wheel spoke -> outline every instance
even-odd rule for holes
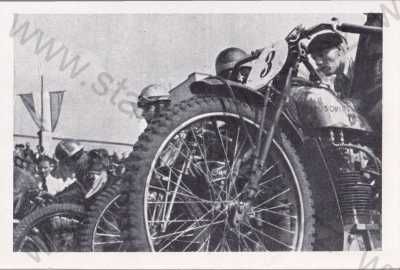
[[[212,122],[214,123],[214,126],[217,130],[218,135],[221,146],[224,153],[225,159],[226,162],[229,167],[229,171],[230,169],[230,163],[227,152],[227,148],[226,150],[225,147],[222,137],[220,130],[216,122]]]
[[[241,127],[240,124],[237,128],[236,136],[233,154],[232,159],[232,164],[228,175],[229,181],[231,185],[229,187],[228,193],[230,193],[231,187],[232,185],[234,188],[235,192],[235,196],[237,196],[238,192],[236,186],[236,176],[235,179],[232,179],[232,174],[239,156],[237,153],[241,151],[245,144],[246,143],[242,143],[239,147],[238,145],[240,136],[240,131]]]
[[[209,177],[207,173],[198,165],[196,163],[192,163],[193,167],[194,166],[207,178]],[[177,150],[179,150],[179,154],[184,158],[188,160],[190,157],[184,154],[174,145],[172,145],[172,147],[176,147]],[[182,144],[186,146],[189,152],[192,152],[192,150],[181,137],[178,138],[181,140]],[[166,164],[163,165],[166,166],[170,167],[170,165]],[[165,162],[164,159],[163,162]],[[190,155],[192,155],[191,153]]]
[[[120,232],[120,230],[114,223],[110,221],[104,216],[102,218],[104,223],[113,228],[118,232]]]
[[[108,231],[99,224],[102,222],[99,222],[96,229],[97,230],[101,231],[105,233]]]
[[[161,175],[168,178],[168,180],[166,181],[170,182],[175,185],[178,185],[180,189],[181,189],[192,195],[197,197],[184,182],[184,181],[179,183],[179,186],[178,183],[176,181],[172,180],[172,177],[168,177],[164,175],[159,172],[158,172]],[[158,189],[164,191],[165,193],[165,188],[163,183],[160,182],[160,183],[164,189],[162,189],[158,188]],[[153,185],[152,187],[155,188],[157,188],[157,187]],[[155,172],[157,173],[157,171]],[[178,176],[177,174],[176,176]]]
[[[122,236],[118,234],[102,233],[96,233],[96,236],[107,237],[114,237],[112,238],[116,237],[119,238]]]
[[[93,245],[105,245],[116,244],[120,244],[124,242],[121,240],[117,240],[119,241],[115,241],[99,242],[94,242]]]
[[[267,208],[265,208],[269,210],[276,209],[284,207],[286,208],[291,206],[292,204],[293,203],[288,203],[286,204],[279,204],[279,205]]]
[[[228,224],[225,223],[224,226],[222,234],[221,242],[220,240],[219,247],[220,245],[223,251],[225,247],[224,245],[226,241],[226,232],[227,226],[229,230],[229,228]]]
[[[235,165],[237,161],[238,161],[241,154],[241,153],[245,147],[247,143],[245,140],[240,146],[238,150],[237,149],[237,153],[235,150],[235,155],[233,157],[232,168],[234,168],[234,163]],[[246,151],[243,155],[244,156],[246,156],[247,153],[251,153],[252,150],[250,149]]]
[[[196,145],[197,145],[201,155],[203,159],[203,161],[207,171],[207,175],[206,179],[209,186],[212,190],[214,194],[218,194],[217,193],[210,178],[211,172],[211,171],[208,165],[208,161],[206,157],[207,156],[204,143],[204,138],[203,139],[203,144],[202,142],[203,147],[204,148],[200,147],[200,143],[195,132],[191,126],[190,129],[193,135]],[[204,134],[204,131],[202,131],[203,133]],[[204,135],[202,136],[204,137]],[[220,199],[222,199],[221,197]]]
[[[290,215],[282,213],[267,209],[261,209],[253,211],[256,213],[263,212],[263,211],[278,215],[291,218],[296,219],[297,219],[297,216]]]
[[[263,186],[273,181],[282,177],[282,174],[278,174],[280,175],[277,175],[264,181],[258,184],[261,186]]]
[[[260,246],[264,248],[265,250],[269,251],[265,246],[260,239],[259,239],[261,242],[261,244],[258,242],[254,240],[250,237],[244,233],[243,233],[239,230],[235,231],[237,232],[233,231],[231,232],[238,233],[240,235],[244,238],[255,244],[256,246]],[[250,250],[252,249],[248,246],[247,242],[242,239],[242,243],[243,241],[249,249]]]
[[[257,232],[265,237],[269,238],[269,239],[286,247],[292,250],[293,250],[293,247],[277,239],[266,233],[265,232],[258,229],[252,226],[252,225],[245,222],[243,224],[249,228]]]
[[[171,219],[173,220],[169,220],[168,223],[176,223],[193,222],[197,222],[201,221],[206,222],[210,222],[213,220],[208,220],[192,219]],[[167,221],[165,220],[153,220],[150,222],[155,223],[162,223]]]
[[[257,239],[258,239],[259,243],[262,243],[262,247],[263,246],[265,250],[268,250],[263,241],[261,240],[258,232],[255,232],[254,234]]]
[[[154,238],[159,238],[173,235],[178,234],[182,232],[186,232],[185,231],[184,229],[183,231],[171,233],[166,235],[164,235],[153,237]],[[205,217],[210,213],[211,213],[212,209],[211,209],[208,211],[199,218],[199,220],[201,220]],[[191,228],[189,231],[192,230]],[[190,225],[189,229],[191,227]]]
[[[179,176],[176,184],[173,191],[172,190],[172,195],[171,202],[168,203],[170,204],[164,204],[163,211],[163,218],[165,221],[163,225],[164,229],[168,225],[168,221],[170,218],[174,204],[176,198],[177,192],[181,184],[182,180],[183,172],[186,171],[187,168],[190,163],[191,163],[192,159],[188,159],[190,160],[185,160],[184,164],[182,166],[182,172]],[[170,192],[169,190],[168,193],[166,197],[166,201],[168,198],[168,196]],[[164,210],[168,211],[166,212],[166,214]]]
[[[205,204],[210,203],[215,203],[212,201],[206,200],[199,197],[189,190],[185,188],[181,185],[180,188],[183,192],[187,192],[185,193],[184,193],[177,191],[177,194],[186,198],[189,198],[194,200],[201,205],[206,209],[208,209]],[[165,194],[167,194],[165,190],[156,186],[152,185],[150,185],[150,188],[163,192]],[[172,179],[171,182],[173,182]],[[181,184],[185,185],[182,183],[181,183]]]
[[[200,143],[194,130],[193,131],[193,127],[190,127],[191,133],[192,133],[196,144],[198,148],[203,159],[203,161],[207,171],[207,175],[206,179],[209,187],[210,187],[214,194],[217,194],[217,192],[214,187],[212,182],[210,179],[211,172],[208,166],[208,161],[206,157],[206,153],[204,143],[204,137],[203,140],[203,150],[200,146]],[[222,200],[222,198],[220,197],[218,198]]]
[[[186,184],[182,182],[181,181],[178,186],[178,183],[175,181],[171,179],[173,178],[168,178],[167,182],[169,182],[180,187],[183,190],[189,193],[189,194],[193,194],[194,195],[190,190],[190,188],[186,186]],[[158,187],[158,189],[162,191],[167,194],[169,193],[168,191],[162,183],[160,183],[162,187],[162,189]],[[156,189],[157,188],[153,183],[152,187]]]
[[[188,201],[184,200],[186,201],[175,201],[174,204],[197,204],[200,202],[197,200],[195,201],[191,200],[193,201],[186,200]],[[147,203],[150,204],[162,204],[162,205],[166,204],[170,204],[172,202],[158,201],[151,201]],[[204,202],[214,204],[216,203],[212,201],[205,201],[204,199]],[[192,198],[194,197],[190,197],[189,196],[187,197]],[[185,195],[187,194],[183,194],[181,195]]]
[[[207,249],[206,247],[205,251],[208,251],[209,247],[209,244],[211,236],[210,234],[207,238],[201,245],[198,249],[197,251],[201,251],[203,248],[203,247],[207,245]]]
[[[291,190],[292,189],[288,188],[286,189],[280,193],[277,194],[265,201],[254,207],[254,209],[260,208],[262,206],[269,203],[270,202],[279,197],[285,194]]]
[[[149,215],[153,218],[150,220],[154,220],[160,218],[160,215],[162,215],[162,212],[161,212],[159,207],[156,206],[155,205],[151,211],[151,208],[149,208],[150,213],[152,210],[152,214]]]
[[[210,223],[208,224],[202,225],[195,227],[190,226],[189,228],[185,229],[182,231],[171,233],[167,235],[157,236],[153,238],[158,239],[167,237],[175,235],[178,235],[173,239],[166,245],[162,247],[159,251],[161,251],[168,247],[171,244],[186,233],[190,232],[214,225],[222,223],[224,221],[219,221],[217,222]]]
[[[193,227],[193,224],[189,226],[190,227],[180,232],[175,232],[169,235],[172,235],[179,234],[167,244],[158,251],[160,251],[164,250],[166,248],[176,240],[186,233],[190,231],[197,230],[205,227],[209,227],[209,226],[218,224],[225,221],[223,221],[215,222],[215,219],[220,216],[224,211],[221,211],[217,216],[217,217],[213,218],[214,221],[204,225],[196,226],[198,227]],[[200,216],[200,220],[204,219],[212,210],[211,208],[210,210],[201,217]]]
[[[226,237],[224,237],[224,241],[225,245],[224,246],[226,247],[226,251],[230,252],[231,250],[229,243],[230,242],[228,242]]]
[[[177,227],[176,230],[178,231],[182,228],[188,223],[186,222],[182,222],[182,224]],[[184,214],[180,214],[174,219],[169,221],[174,222],[174,221],[179,219],[185,216],[184,215]],[[157,231],[155,231],[154,234],[152,234],[151,238],[154,239],[156,239],[157,238],[156,233],[157,235]],[[151,226],[153,226],[156,224],[152,221],[149,222]]]
[[[252,217],[255,219],[267,225],[275,228],[288,233],[290,234],[294,234],[297,232],[289,230],[283,227],[276,225],[258,217]]]
[[[196,241],[199,237],[201,235],[208,230],[208,228],[212,225],[220,224],[221,222],[225,222],[223,221],[218,222],[214,221],[223,213],[219,213],[209,224],[206,224],[209,226],[207,226],[203,229],[202,230],[200,233],[198,233],[183,250],[183,252],[187,250],[188,247],[194,243],[194,241]]]
[[[267,174],[267,173],[273,169],[278,163],[279,162],[275,162],[275,163],[266,169],[262,174],[263,175]]]
[[[198,150],[199,150],[202,157],[207,170],[207,174],[209,178],[210,172],[210,170],[207,163],[207,159],[206,158],[204,148],[203,150],[200,146],[199,140],[198,142],[197,136],[192,127],[190,127],[190,129],[193,135],[197,148],[198,146]]]
[[[152,239],[163,239],[169,236],[170,236],[170,234],[166,234],[159,236],[155,235],[157,234],[157,231],[155,231],[151,236]],[[176,228],[176,231],[180,232],[182,231],[178,231],[181,229],[188,223],[184,222]],[[181,218],[181,217],[185,215],[182,214],[180,215],[175,219]],[[151,222],[150,221],[151,225],[155,225]]]
[[[105,213],[109,213],[108,214],[111,218],[113,222],[114,220],[114,223],[118,223],[117,221],[118,217],[115,216],[112,212],[111,210],[110,212],[110,208],[108,208]]]
[[[234,147],[233,156],[234,157],[236,156],[238,148],[238,144],[240,135],[240,131],[241,127],[240,124],[237,128],[235,143]]]

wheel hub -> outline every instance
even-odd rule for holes
[[[238,228],[241,223],[248,221],[248,220],[251,215],[251,209],[250,204],[239,200],[236,200],[229,204],[227,214],[227,222],[231,228]]]

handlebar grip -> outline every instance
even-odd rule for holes
[[[337,25],[337,29],[343,32],[355,33],[362,34],[382,34],[382,27],[371,26],[359,25],[351,24],[347,23],[344,23]]]

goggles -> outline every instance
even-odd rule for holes
[[[148,97],[140,96],[139,95],[137,104],[139,108],[143,108],[147,107],[151,105],[153,105],[161,101],[169,101],[169,96],[154,96]]]

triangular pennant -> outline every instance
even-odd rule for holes
[[[19,95],[21,98],[24,105],[28,111],[33,120],[38,127],[39,129],[41,125],[40,120],[37,116],[34,103],[33,94],[31,93],[27,94],[21,94]]]
[[[55,129],[57,125],[61,111],[62,104],[63,100],[64,92],[66,91],[56,91],[52,92],[49,92],[50,98],[50,107],[51,127],[51,131],[53,132]]]

